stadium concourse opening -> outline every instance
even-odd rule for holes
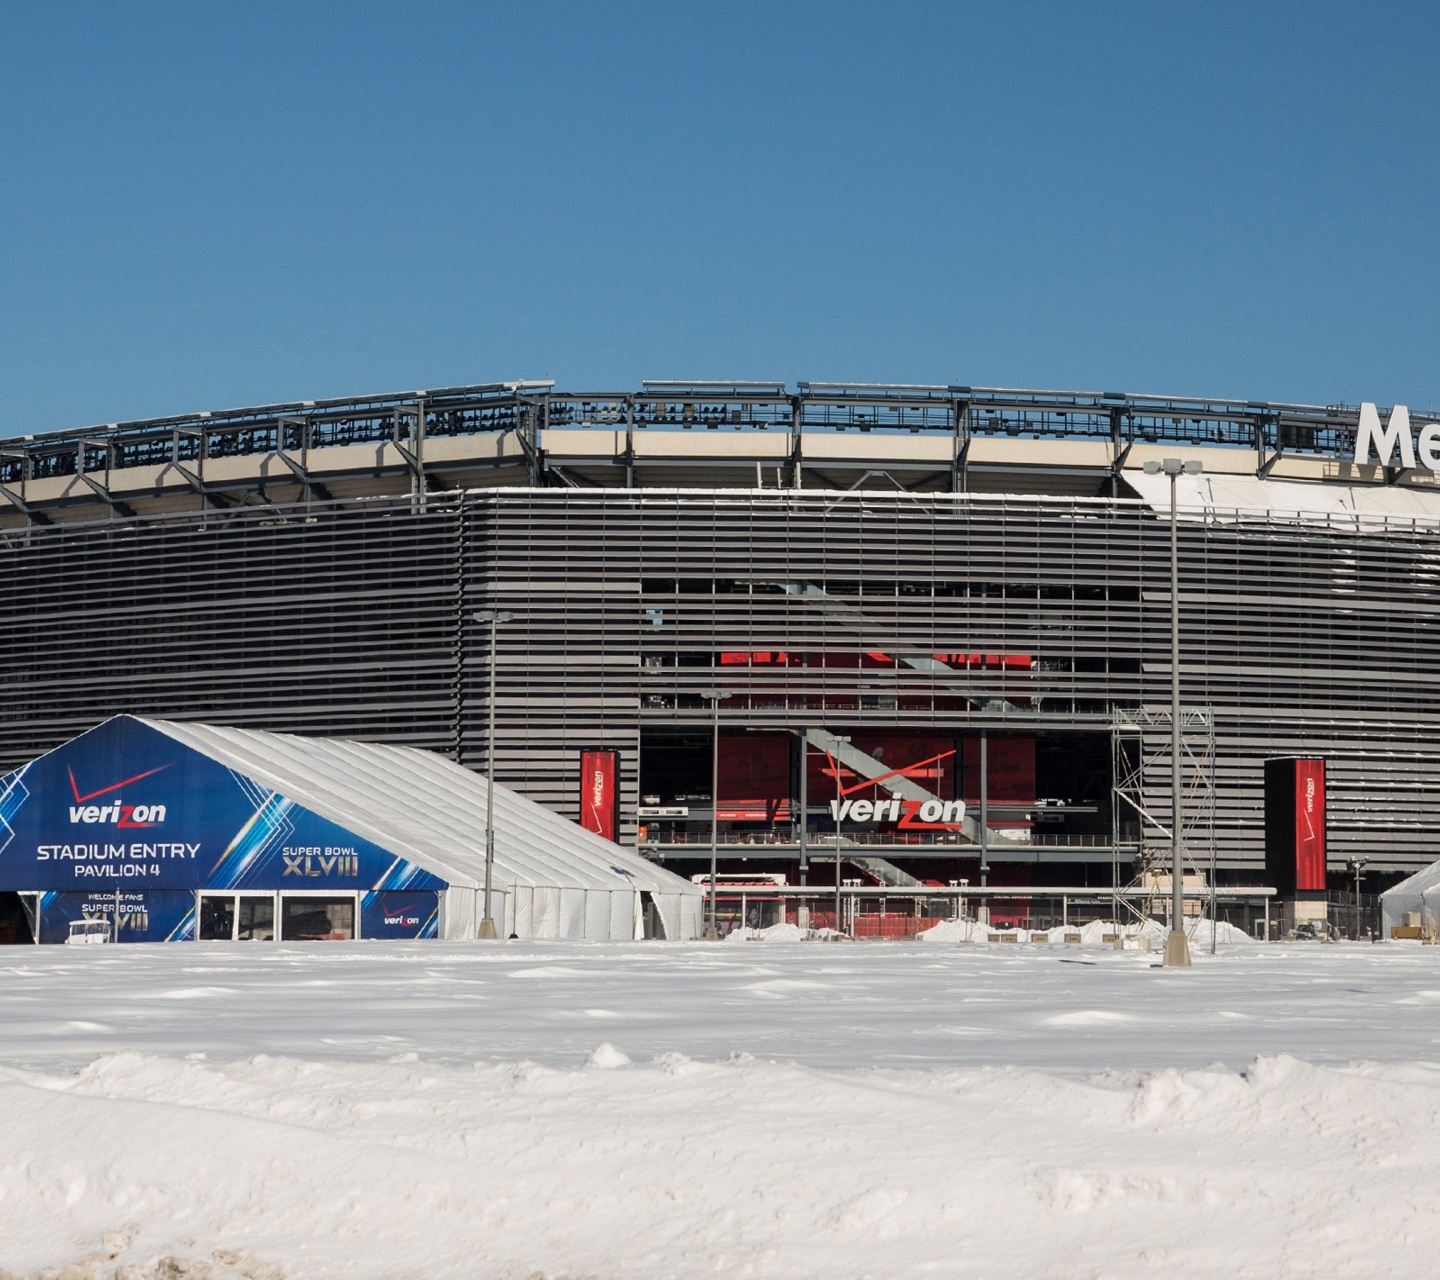
[[[432,753],[374,744],[318,739],[118,716],[0,779],[0,942],[65,942],[76,924],[87,940],[97,935],[85,922],[108,921],[113,941],[288,941],[476,937],[484,911],[487,780]],[[507,937],[588,939],[691,938],[700,934],[702,893],[690,883],[498,785],[494,794],[495,842],[491,911]]]
[[[793,732],[723,731],[716,735],[718,803],[711,803],[712,743],[710,734],[655,730],[641,737],[637,839],[642,850],[705,881],[696,859],[707,857],[713,821],[727,874],[721,880],[718,912],[721,928],[800,922],[864,936],[906,936],[952,914],[955,902],[917,900],[914,912],[892,902],[884,924],[867,919],[884,908],[849,906],[838,922],[833,898],[774,900],[767,885],[822,886],[833,881],[838,847],[844,888],[884,890],[1032,885],[1037,848],[1067,852],[1074,860],[1070,874],[1050,868],[1044,883],[1108,889],[1112,878],[1103,873],[1089,886],[1090,863],[1108,856],[1115,826],[1130,840],[1138,835],[1138,817],[1114,811],[1111,737],[1097,733],[962,733],[844,726]],[[1032,906],[1022,895],[986,902],[986,916],[995,923],[1026,925]]]
[[[725,730],[717,736],[719,803],[711,803],[711,742],[709,734],[656,730],[643,735],[639,755],[638,843],[645,852],[704,880],[695,858],[706,857],[711,821],[718,822],[717,841],[730,875],[721,883],[719,915],[723,926],[797,923],[799,899],[780,912],[765,897],[739,891],[754,877],[776,877],[791,884],[822,885],[832,880],[838,841],[847,887],[906,888],[1033,884],[1036,849],[1055,849],[1083,859],[1070,870],[1048,867],[1043,883],[1086,886],[1091,862],[1108,860],[1115,828],[1128,840],[1138,837],[1139,816],[1115,810],[1109,733],[963,733],[884,729],[862,725],[782,733]],[[845,931],[910,934],[952,914],[953,903],[923,903],[912,914],[894,902],[884,925],[865,920],[879,905],[836,923],[834,902],[815,897],[806,917],[811,926]],[[1028,924],[1031,903],[1017,896],[989,902],[985,912],[995,923]],[[1110,887],[1108,868],[1100,868],[1091,887]]]

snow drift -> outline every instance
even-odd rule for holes
[[[440,944],[11,948],[0,954],[0,1109],[0,1272],[59,1280],[289,1280],[310,1277],[668,1277],[715,1273],[771,1277],[912,1275],[1141,1276],[1429,1274],[1440,1204],[1440,1070],[1432,1062],[1440,986],[1433,947],[1239,946],[1178,973],[1143,953],[1061,946]]]
[[[531,1274],[660,1277],[723,1273],[775,1276],[884,1276],[938,1269],[967,1274],[1142,1274],[1158,1264],[1183,1275],[1298,1274],[1373,1275],[1380,1248],[1390,1274],[1426,1274],[1433,1257],[1433,1223],[1439,1210],[1440,1070],[1415,1067],[1318,1067],[1285,1057],[1259,1059],[1244,1072],[1192,1070],[1077,1082],[1024,1070],[826,1072],[745,1058],[702,1064],[674,1054],[638,1067],[610,1051],[598,1071],[509,1064],[448,1069],[421,1062],[328,1064],[264,1057],[220,1064],[121,1052],[73,1075],[6,1071],[0,1079],[9,1153],[0,1164],[0,1258],[14,1271],[90,1257],[73,1275],[152,1274],[163,1257],[218,1275],[474,1277]]]

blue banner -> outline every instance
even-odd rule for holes
[[[445,881],[129,716],[113,719],[0,780],[0,890],[152,893],[156,890],[391,890],[439,890]]]
[[[397,939],[438,937],[439,894],[429,890],[369,892],[363,895],[361,913],[361,936],[368,939],[379,938]]]
[[[39,942],[44,943],[64,943],[68,937],[70,922],[81,920],[103,920],[112,927],[111,939],[121,942],[152,942],[190,940],[194,938],[195,898],[193,893],[173,890],[136,891],[124,889],[117,892],[49,892],[41,895]],[[112,932],[118,904],[120,932],[117,940]]]

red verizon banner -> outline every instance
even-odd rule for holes
[[[1296,887],[1298,892],[1314,891],[1323,892],[1326,887],[1326,864],[1325,763],[1323,759],[1310,758],[1295,760],[1295,831]]]
[[[613,842],[618,842],[619,824],[619,788],[618,751],[611,749],[594,749],[581,751],[580,772],[580,825],[587,830],[594,832]]]

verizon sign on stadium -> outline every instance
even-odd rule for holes
[[[831,818],[836,822],[877,823],[894,822],[898,829],[957,829],[963,826],[966,804],[961,800],[949,800],[886,799],[876,800],[855,799],[851,800],[830,801]]]

